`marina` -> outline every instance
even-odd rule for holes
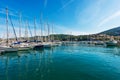
[[[7,0],[2,0],[0,3],[0,80],[120,80],[120,4],[120,0],[16,0],[9,1]]]
[[[45,27],[44,25],[44,31],[46,31],[46,27],[47,27],[47,34],[49,35],[42,37],[44,36],[39,36],[42,38],[40,39],[39,39],[35,36],[37,36],[36,33],[36,18],[34,18],[34,36],[32,36],[32,33],[30,29],[29,23],[27,21],[27,27],[25,29],[25,37],[23,38],[26,38],[22,40],[21,37],[21,15],[18,16],[20,16],[19,19],[20,17],[19,22],[19,39],[17,36],[14,25],[13,24],[11,17],[11,15],[9,15],[9,11],[8,8],[5,8],[6,12],[6,30],[7,34],[6,32],[7,39],[6,37],[5,42],[1,43],[0,46],[1,53],[4,52],[8,52],[23,51],[33,49],[49,48],[51,48],[51,47],[59,45],[60,44],[56,44],[53,39],[54,36],[53,35],[51,40],[51,38],[49,33],[50,33],[49,27],[50,27],[48,23],[48,21]],[[12,41],[8,40],[11,38],[9,38],[10,36],[8,34],[9,24],[8,26],[9,22],[9,18],[10,19],[10,23],[11,23],[15,38],[12,38]],[[30,32],[31,37],[33,37],[31,40],[29,36],[28,37],[28,33],[29,32]],[[41,30],[41,34],[43,34],[42,32],[42,28]],[[53,26],[52,28],[52,33],[53,31]],[[42,40],[44,37],[44,41]],[[29,31],[28,31],[28,29],[29,27]],[[44,33],[45,35],[46,33],[46,32]],[[32,40],[34,41],[31,41]]]
[[[53,24],[51,27],[47,20],[46,22],[42,24],[42,17],[41,20],[41,29],[39,31],[42,33],[38,35],[37,36],[36,29],[36,19],[34,16],[34,29],[33,27],[34,31],[34,37],[33,35],[30,27],[28,21],[26,22],[27,26],[25,26],[25,35],[23,38],[21,35],[21,14],[19,14],[19,37],[18,37],[15,29],[14,24],[13,22],[8,8],[5,8],[6,12],[6,38],[1,41],[3,41],[5,42],[1,42],[0,47],[1,53],[4,52],[8,52],[23,51],[33,49],[50,48],[56,46],[58,46],[62,44],[72,44],[77,43],[93,45],[97,45],[108,46],[108,47],[110,46],[119,47],[120,45],[119,43],[120,41],[119,39],[117,40],[114,39],[115,37],[103,34],[98,34],[84,35],[78,36],[79,38],[75,38],[77,37],[73,35],[65,35],[61,34],[63,35],[56,34],[56,37],[60,36],[60,38],[56,40],[55,38],[55,34],[53,34]],[[9,35],[9,27],[13,27],[12,28],[14,35],[14,39],[13,37],[11,41],[10,39],[11,37]],[[104,40],[108,38],[105,36],[109,36],[109,39],[108,40]],[[61,37],[65,36],[67,37],[65,37],[63,38]],[[8,24],[11,23],[11,26]],[[82,39],[84,36],[85,39]],[[80,38],[81,38],[81,39],[81,40],[78,39]],[[65,38],[67,39],[65,40],[64,38]],[[44,30],[44,34],[43,32]],[[31,36],[28,36],[29,35]],[[100,40],[101,39],[103,40]],[[84,41],[81,41],[82,40]]]
[[[109,48],[97,46],[93,46],[78,44],[69,44],[69,46],[65,45],[62,45],[58,47],[46,48],[47,49],[36,50],[20,51],[12,53],[8,53],[0,56],[0,79],[3,80],[18,80],[16,79],[23,80],[66,80],[81,80],[79,79],[88,80],[118,80],[120,79],[119,75],[120,75],[119,67],[120,69],[120,49],[116,47]]]

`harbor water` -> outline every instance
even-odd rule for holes
[[[22,51],[11,53],[7,53],[0,56],[0,80],[120,80],[120,48],[114,47],[105,47],[93,46],[77,44],[73,44],[69,45],[64,45],[56,47],[38,50],[34,50]]]

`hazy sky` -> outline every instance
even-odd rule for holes
[[[13,24],[14,24],[17,34],[18,32],[19,27],[18,22],[19,18],[18,13],[21,12],[22,16],[22,33],[24,33],[26,24],[26,20],[30,22],[29,23],[32,30],[33,29],[34,21],[34,17],[36,17],[37,31],[38,34],[40,31],[40,17],[42,13],[42,20],[44,23],[48,22],[51,27],[53,23],[54,25],[54,33],[63,33],[79,35],[80,34],[91,34],[96,33],[112,28],[119,26],[120,26],[120,0],[0,0],[0,33],[2,33],[0,36],[3,36],[3,31],[5,35],[6,28],[5,25],[5,7],[8,7],[9,11],[10,16],[11,14]],[[11,25],[9,21],[9,23],[9,28]],[[10,29],[10,30],[12,34],[12,29]]]

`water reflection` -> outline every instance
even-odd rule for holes
[[[115,47],[114,48],[110,48],[91,46],[83,46],[79,45],[75,44],[77,45],[71,45],[67,46],[65,45],[60,47],[56,47],[39,50],[20,51],[18,52],[12,53],[8,53],[0,56],[0,80],[77,80],[75,79],[79,80],[86,79],[86,75],[88,80],[90,77],[91,79],[89,80],[110,80],[110,78],[111,77],[108,77],[113,75],[113,78],[111,79],[119,78],[119,76],[118,76],[120,71],[116,69],[119,69],[120,67],[120,63],[119,65],[120,60],[119,55],[120,57],[120,49]],[[116,55],[117,57],[117,58],[115,57]],[[101,77],[99,76],[102,75]]]
[[[1,80],[27,80],[33,78],[33,80],[34,80],[34,78],[38,77],[42,80],[46,77],[45,76],[49,74],[50,73],[50,69],[49,65],[51,65],[53,61],[52,58],[53,48],[49,49],[39,50],[21,51],[13,53],[8,53],[4,55],[0,56],[0,74]],[[5,70],[5,74],[4,72]]]

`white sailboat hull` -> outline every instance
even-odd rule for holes
[[[0,50],[4,50],[6,52],[15,52],[19,50],[16,48],[9,47],[5,46],[1,46],[0,49]]]
[[[20,51],[29,50],[31,48],[27,47],[18,47],[19,52]]]
[[[31,46],[25,43],[22,43],[20,44],[13,45],[11,46],[18,49],[18,51],[22,51],[31,49]]]

